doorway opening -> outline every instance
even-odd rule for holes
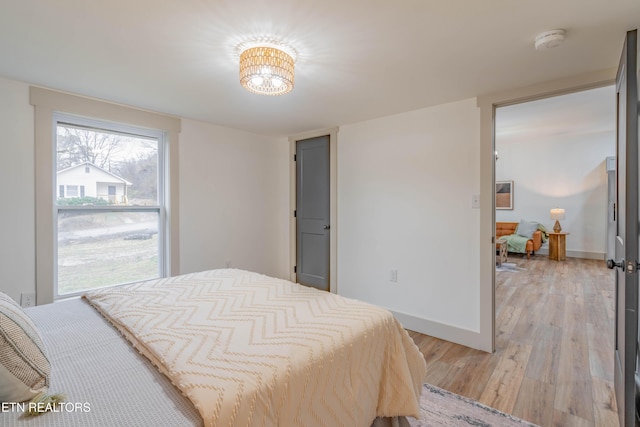
[[[514,223],[514,231],[520,228],[522,239],[508,239],[509,255],[525,254],[529,259],[533,254],[547,256],[556,249],[550,246],[554,234],[560,234],[566,244],[560,252],[566,257],[603,260],[607,251],[608,197],[607,159],[615,156],[616,127],[615,90],[614,85],[597,88],[495,108],[495,166],[496,200],[495,223]]]
[[[615,86],[606,86],[495,108],[494,166],[496,246],[502,245],[500,230],[512,229],[503,237],[509,249],[507,257],[495,270],[495,346],[498,352],[517,349],[523,361],[523,379],[520,393],[538,393],[549,405],[548,417],[564,416],[593,422],[597,396],[611,394],[613,389],[613,309],[616,290],[613,275],[604,267],[610,214],[608,159],[615,155],[616,133]],[[500,196],[503,184],[509,182],[508,197]],[[597,414],[615,420],[615,411]],[[552,418],[536,420],[542,424],[553,422]],[[561,228],[554,230],[556,219]]]

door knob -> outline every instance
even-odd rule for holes
[[[330,225],[324,225],[323,228],[324,230],[328,230],[330,229]]]
[[[616,267],[621,268],[624,272],[625,267],[624,260],[619,261],[621,262],[616,262],[612,259],[608,259],[606,262],[607,267],[610,269],[612,269]]]

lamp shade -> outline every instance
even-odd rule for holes
[[[289,54],[282,50],[276,48],[264,46],[248,48],[240,54],[240,81],[241,85],[251,92],[258,94],[269,95],[280,95],[288,93],[293,89],[294,83],[294,60]]]
[[[555,208],[550,210],[550,219],[554,220],[558,220],[566,218],[565,217],[565,210],[560,208]]]

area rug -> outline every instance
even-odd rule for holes
[[[501,266],[496,266],[496,271],[517,272],[521,271],[526,270],[525,268],[517,267],[518,266],[514,263],[503,262]]]
[[[407,419],[412,427],[468,426],[481,427],[535,427],[535,425],[472,400],[428,384],[424,384],[420,401],[421,413],[420,421],[409,417]]]

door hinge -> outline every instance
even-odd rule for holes
[[[297,210],[294,210],[294,217],[297,217]]]
[[[294,273],[297,273],[297,266],[294,266]]]
[[[297,156],[298,155],[294,154],[293,159],[295,161],[297,161]]]

